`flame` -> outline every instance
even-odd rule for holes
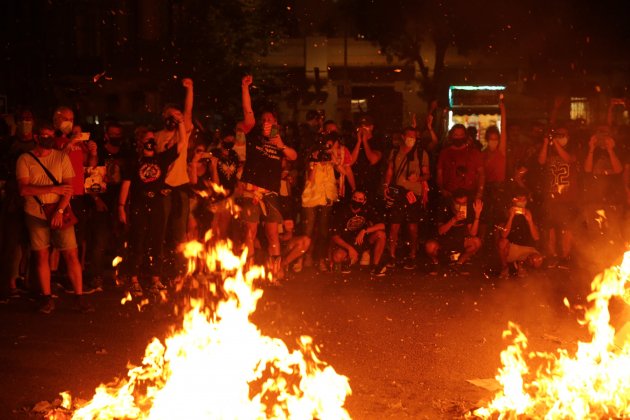
[[[622,265],[608,269],[593,280],[587,301],[589,305],[580,323],[586,325],[592,338],[590,342],[578,342],[577,351],[572,356],[566,349],[559,349],[554,353],[533,352],[525,356],[528,340],[515,324],[510,323],[508,330],[504,332],[504,338],[513,337],[513,343],[501,353],[502,366],[496,377],[503,388],[486,407],[475,410],[470,416],[485,418],[514,418],[521,416],[527,418],[566,419],[626,418],[630,418],[630,337],[615,336],[615,330],[610,324],[609,302],[616,297],[630,306],[626,285],[630,277],[630,251],[624,255]],[[533,364],[540,366],[533,374],[530,368]]]
[[[282,340],[266,336],[249,320],[264,292],[253,284],[265,274],[261,267],[254,267],[246,272],[242,269],[246,261],[246,252],[239,256],[232,254],[229,243],[205,250],[203,245],[195,242],[186,245],[184,251],[191,262],[188,268],[193,272],[200,269],[196,264],[203,260],[210,272],[220,267],[223,283],[218,292],[216,284],[204,284],[204,277],[188,275],[187,280],[194,280],[215,296],[225,296],[214,305],[203,299],[188,298],[189,308],[183,318],[183,325],[162,342],[156,338],[147,346],[141,365],[129,369],[127,378],[98,386],[91,401],[73,406],[72,419],[176,419],[238,419],[285,418],[308,419],[350,419],[349,415],[343,406],[346,398],[351,392],[348,378],[335,372],[334,368],[319,359],[319,350],[310,337],[301,337],[296,350],[290,350]],[[69,407],[71,402],[64,397],[64,404]]]

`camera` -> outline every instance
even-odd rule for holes
[[[172,115],[168,117],[167,117],[165,121],[167,125],[173,126],[177,126],[179,125],[179,121],[174,117]]]
[[[332,160],[332,155],[331,150],[335,140],[336,133],[332,133],[325,135],[320,135],[317,140],[309,159],[312,162],[328,162]]]

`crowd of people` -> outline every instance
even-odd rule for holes
[[[547,125],[522,123],[508,118],[502,95],[500,99],[500,125],[486,128],[481,139],[473,128],[456,123],[441,137],[434,105],[421,127],[413,117],[407,126],[394,133],[380,133],[370,115],[362,114],[355,123],[327,120],[319,111],[311,110],[302,124],[282,127],[273,109],[254,113],[250,96],[251,76],[244,76],[241,85],[242,119],[211,139],[203,136],[193,122],[193,80],[183,79],[184,106],[168,104],[161,113],[163,128],[134,127],[132,135],[123,124],[109,120],[101,134],[84,132],[70,107],[56,108],[51,123],[36,118],[24,108],[15,113],[15,135],[2,134],[1,280],[4,301],[34,290],[41,295],[40,312],[50,314],[55,308],[56,285],[75,295],[79,311],[94,310],[82,296],[116,284],[111,268],[112,257],[123,257],[118,275],[135,298],[147,293],[164,293],[185,274],[186,263],[180,250],[187,241],[215,242],[230,239],[238,250],[248,249],[248,261],[266,265],[276,281],[303,270],[349,274],[359,266],[369,266],[372,277],[382,277],[394,270],[407,270],[430,276],[446,270],[465,276],[476,263],[501,277],[518,276],[531,269],[554,267],[568,270],[580,255],[575,244],[594,239],[623,246],[630,237],[630,131],[627,125],[600,124],[590,127],[579,121],[557,122],[555,108]],[[626,105],[616,100],[610,107]]]

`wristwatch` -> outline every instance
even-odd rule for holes
[[[58,208],[56,211],[57,213],[62,214],[64,213],[64,209],[62,208]]]

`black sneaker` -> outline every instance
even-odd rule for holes
[[[38,309],[39,312],[43,314],[50,314],[54,311],[55,307],[54,299],[50,296],[46,296],[48,297],[44,297],[44,301]]]
[[[567,270],[570,268],[570,262],[568,258],[559,258],[556,266],[558,269]]]
[[[95,311],[94,307],[83,299],[81,295],[79,295],[78,297],[77,295],[77,300],[75,306],[75,310],[81,313],[91,313],[95,312]]]
[[[406,259],[406,260],[403,267],[406,270],[415,270],[417,266],[416,265],[415,257],[410,257]]]
[[[349,274],[351,273],[351,269],[349,264],[348,263],[344,263],[341,265],[340,272],[343,274]]]

